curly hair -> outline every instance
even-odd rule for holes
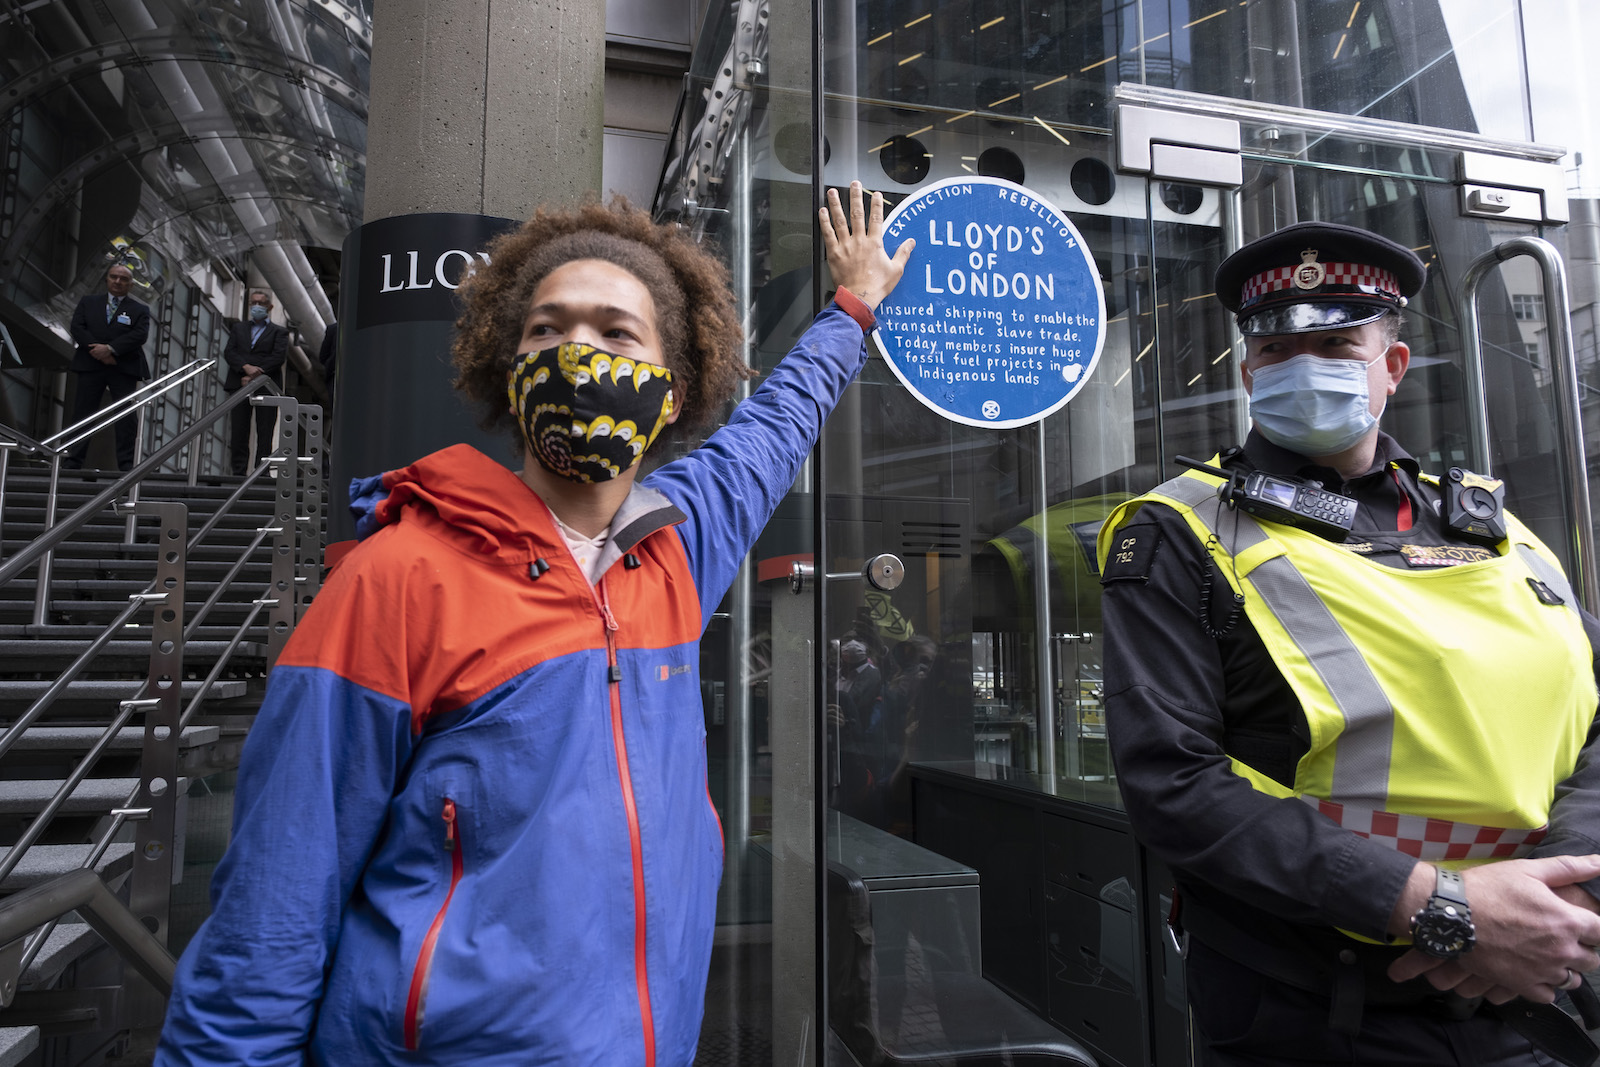
[[[464,279],[457,293],[464,305],[453,347],[456,386],[480,407],[480,426],[490,430],[510,420],[505,383],[515,361],[533,294],[553,270],[575,260],[596,259],[617,265],[633,274],[651,293],[665,360],[679,390],[681,418],[664,432],[705,425],[717,416],[740,381],[755,375],[742,358],[743,333],[724,265],[669,224],[658,224],[619,195],[608,206],[592,201],[572,210],[552,211],[542,208],[522,227],[496,238],[487,248],[489,263]]]

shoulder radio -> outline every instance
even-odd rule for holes
[[[1177,463],[1226,480],[1218,490],[1219,499],[1264,520],[1297,527],[1337,543],[1345,542],[1353,525],[1357,508],[1356,500],[1323,489],[1320,483],[1305,479],[1272,475],[1259,470],[1246,472],[1229,471],[1182,456],[1176,456]]]

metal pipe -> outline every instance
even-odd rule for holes
[[[51,462],[42,535],[20,551],[4,564],[0,564],[0,585],[10,578],[6,568],[13,568],[18,574],[27,564],[18,564],[18,560],[27,560],[31,550],[38,546],[43,546],[38,555],[39,564],[36,579],[35,599],[32,624],[36,626],[45,626],[48,616],[54,545],[65,538],[57,535],[56,520],[60,473],[63,456],[62,451],[52,451]]]
[[[135,480],[130,486],[125,504],[128,510],[124,533],[124,544],[135,544],[137,521],[136,508],[138,501],[140,482]],[[141,406],[138,410],[138,418],[133,463],[136,467],[143,460],[144,442],[147,425],[147,406]]]
[[[179,722],[179,732],[187,726],[203,705],[204,700],[248,630],[264,607],[276,606],[277,600],[266,597],[261,597],[252,601],[251,608],[227,647],[219,657],[184,711]]]
[[[218,601],[241,569],[249,560],[250,554],[259,547],[267,535],[281,533],[281,528],[274,526],[266,526],[258,529],[256,537],[233,564],[228,572],[196,612],[184,631],[184,636],[186,640],[191,638],[198,627]]]
[[[1049,569],[1050,565],[1047,491],[1045,420],[1037,424],[1038,444],[1035,491],[1038,504],[1038,524],[1033,541],[1032,561],[1035,638],[1035,666],[1037,677],[1037,765],[1035,771],[1053,781],[1056,771],[1055,675],[1053,653]]]
[[[162,996],[170,995],[176,969],[175,959],[111,892],[93,871],[80,869],[0,900],[0,943],[8,943],[26,935],[35,928],[73,911],[79,912],[93,929],[120,955],[143,974]]]
[[[285,314],[292,318],[300,332],[313,349],[319,349],[327,326],[305,289],[304,283],[297,276],[284,250],[277,244],[258,245],[252,252],[253,260],[271,289],[283,302]]]
[[[0,440],[0,554],[3,554],[3,521],[6,485],[8,474],[11,453],[19,446],[17,442],[9,440]]]
[[[273,463],[275,457],[269,456],[263,458],[256,468],[247,475],[244,480],[193,536],[188,540],[188,546],[191,550],[199,545],[212,531],[220,519],[239,499],[250,485],[254,483]]]
[[[1550,242],[1531,236],[1517,236],[1495,246],[1469,266],[1462,283],[1464,360],[1469,372],[1469,417],[1475,461],[1486,475],[1489,469],[1486,389],[1484,384],[1477,290],[1490,269],[1517,256],[1529,256],[1538,263],[1543,280],[1552,353],[1552,383],[1554,387],[1557,448],[1564,493],[1573,584],[1585,608],[1594,611],[1600,604],[1600,577],[1596,571],[1592,513],[1587,474],[1576,358],[1570,328],[1570,298],[1565,268],[1558,251]]]

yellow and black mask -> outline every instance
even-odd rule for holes
[[[612,479],[636,465],[667,423],[673,411],[672,376],[667,368],[608,353],[583,344],[570,342],[557,347],[520,355],[509,380],[509,396],[527,445],[539,463],[553,474],[578,482],[593,483]]]

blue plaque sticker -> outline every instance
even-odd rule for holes
[[[975,426],[1010,428],[1038,422],[1066,404],[1088,382],[1101,352],[1106,308],[1098,272],[1082,238],[1069,219],[1038,193],[999,178],[973,177],[940,180],[898,204],[885,222],[885,246],[891,251],[908,237],[918,241],[901,283],[876,310],[878,344],[897,377],[923,403],[949,420]]]

